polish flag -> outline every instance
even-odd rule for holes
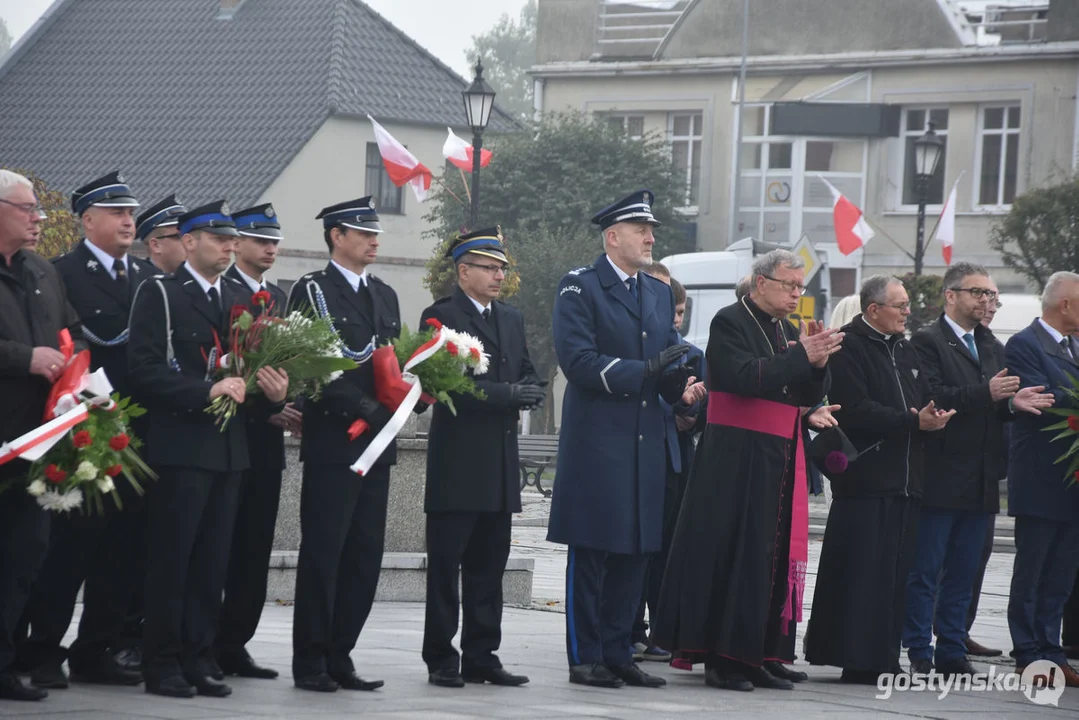
[[[828,186],[834,198],[833,211],[834,224],[838,248],[842,254],[849,255],[864,246],[875,234],[863,217],[862,211],[845,197],[830,183],[818,174],[818,178]]]
[[[471,172],[473,167],[473,158],[474,154],[472,145],[454,134],[451,128],[447,127],[448,137],[443,147],[443,155],[450,163],[467,172]],[[492,152],[487,149],[481,149],[480,158],[480,167],[487,167],[491,159]]]
[[[936,238],[941,244],[942,254],[946,264],[950,266],[952,259],[952,248],[955,238],[955,212],[957,189],[961,176],[956,181],[952,188],[942,211],[937,227]]]
[[[398,187],[409,183],[419,203],[424,201],[431,186],[432,172],[368,114],[367,118],[372,122],[376,140],[383,162],[391,181]]]

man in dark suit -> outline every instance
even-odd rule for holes
[[[434,406],[428,446],[425,500],[428,568],[423,658],[429,669],[429,683],[445,687],[463,687],[466,681],[515,686],[528,682],[528,677],[507,673],[495,653],[501,643],[502,579],[509,553],[512,513],[521,511],[517,425],[520,410],[540,405],[546,394],[529,358],[521,311],[498,300],[507,263],[498,227],[461,235],[449,251],[456,267],[458,286],[452,295],[441,299],[424,311],[420,325],[433,317],[449,328],[478,336],[491,359],[488,372],[474,377],[476,385],[487,397],[455,396],[456,417],[443,403]],[[458,572],[463,590],[462,656],[451,644],[458,627]],[[466,463],[460,462],[463,447],[477,448]]]
[[[369,471],[361,477],[350,468],[393,414],[375,399],[374,374],[368,360],[373,349],[400,335],[400,315],[396,292],[366,269],[376,261],[381,230],[371,196],[327,207],[319,213],[331,259],[326,269],[303,276],[292,288],[288,307],[331,317],[346,356],[364,363],[324,387],[321,399],[304,405],[301,456],[304,463],[301,497],[301,541],[297,571],[293,632],[293,674],[296,688],[329,693],[340,688],[371,691],[383,686],[382,680],[367,681],[357,675],[350,655],[371,609],[381,569],[391,466],[396,463],[396,445],[392,441]],[[348,429],[356,419],[365,419],[371,429],[351,441]]]
[[[1015,517],[1015,539],[1016,551],[1008,605],[1008,622],[1018,671],[1036,660],[1047,660],[1058,665],[1069,687],[1079,687],[1079,674],[1069,666],[1060,644],[1061,617],[1079,566],[1079,491],[1066,485],[1061,466],[1053,463],[1068,448],[1043,429],[1057,421],[1056,416],[1021,414],[1012,424],[1008,476],[1008,513]],[[1042,316],[1008,340],[1005,359],[1010,372],[1019,375],[1022,386],[1044,386],[1054,396],[1056,407],[1074,407],[1063,389],[1070,386],[1068,376],[1079,376],[1079,347],[1071,335],[1079,331],[1079,274],[1059,271],[1050,277],[1042,294]]]
[[[950,266],[944,277],[945,310],[938,321],[916,332],[911,341],[937,407],[957,413],[943,430],[924,439],[925,487],[917,530],[917,548],[906,588],[906,614],[902,639],[915,673],[929,673],[933,668],[945,675],[968,675],[977,672],[966,657],[966,618],[989,519],[998,512],[1004,423],[1017,411],[1036,412],[1052,404],[1052,397],[1033,387],[1019,389],[1019,377],[1007,374],[1003,349],[981,321],[989,304],[997,301],[986,268],[972,263],[960,261]],[[931,638],[934,624],[938,633],[935,654]]]
[[[143,501],[126,481],[117,486],[124,510],[107,506],[105,516],[81,513],[58,514],[52,521],[49,552],[26,608],[31,634],[19,657],[32,669],[31,682],[42,688],[67,688],[68,681],[61,664],[67,658],[73,681],[120,685],[137,685],[142,678],[136,670],[121,668],[109,650],[123,635],[125,619],[141,580],[137,555],[143,545]],[[72,211],[80,218],[85,237],[73,250],[55,260],[56,268],[64,282],[70,302],[78,313],[91,349],[91,368],[103,368],[120,397],[131,395],[127,357],[128,325],[132,298],[140,282],[154,274],[152,265],[127,253],[135,238],[134,210],[139,204],[117,171],[75,189],[71,199]],[[66,653],[61,644],[72,618],[77,595],[85,580],[83,607],[77,638]]]
[[[248,410],[246,426],[250,466],[243,474],[230,554],[230,560],[218,632],[215,642],[215,657],[224,674],[267,679],[277,678],[278,671],[255,664],[245,647],[255,634],[266,599],[267,581],[285,462],[284,430],[299,430],[301,413],[290,403],[279,411],[271,412],[264,408]],[[251,294],[248,304],[252,314],[257,317],[263,313],[284,316],[288,298],[280,288],[264,279],[264,274],[272,268],[282,236],[277,214],[270,203],[235,212],[232,216],[240,235],[236,249],[235,262],[224,275],[240,281]],[[256,300],[263,291],[269,294],[270,300]]]
[[[78,350],[85,349],[78,315],[68,301],[65,287],[54,266],[26,247],[38,239],[44,217],[30,181],[21,175],[0,168],[0,396],[6,400],[0,417],[0,443],[9,442],[41,425],[51,385],[61,373],[65,358],[58,349],[60,330],[69,329]],[[30,593],[31,584],[47,553],[50,517],[21,487],[31,464],[20,458],[0,464],[0,484],[13,483],[17,486],[0,494],[0,699],[34,701],[47,697],[47,690],[24,686],[15,672],[15,635]]]
[[[230,309],[247,303],[251,293],[240,282],[222,275],[230,262],[237,232],[223,200],[191,210],[179,217],[178,229],[187,252],[187,261],[171,276],[157,276],[142,285],[132,311],[129,356],[135,398],[148,409],[147,460],[160,477],[148,498],[148,559],[144,597],[143,672],[147,692],[173,697],[228,696],[232,689],[214,679],[212,647],[226,574],[241,474],[249,465],[245,426],[245,380],[234,376],[215,381],[218,357],[228,351]],[[287,391],[287,375],[270,368],[260,369],[257,382],[266,404],[280,407]],[[223,432],[204,408],[219,395],[241,404]]]
[[[170,274],[176,271],[186,259],[186,253],[177,228],[178,217],[186,212],[186,208],[173,194],[145,210],[136,220],[136,237],[146,245],[150,261],[159,273]]]

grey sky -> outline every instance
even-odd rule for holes
[[[466,78],[472,77],[464,52],[471,44],[472,35],[485,31],[495,24],[502,13],[507,13],[516,20],[526,0],[364,0],[368,5]],[[0,18],[4,19],[12,36],[16,40],[22,36],[51,4],[53,0],[0,0]],[[128,0],[132,2],[163,1],[168,0]]]

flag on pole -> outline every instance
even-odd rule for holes
[[[472,145],[459,137],[447,126],[448,136],[442,151],[444,156],[450,163],[464,171],[472,172],[474,151]],[[487,167],[491,159],[492,154],[490,150],[483,148],[480,154],[480,167]]]
[[[818,174],[819,179],[829,188],[833,196],[833,218],[838,248],[842,254],[849,255],[864,246],[875,234],[863,217],[863,212],[830,183]]]
[[[942,254],[946,264],[950,266],[952,259],[952,248],[955,238],[955,210],[958,184],[962,177],[962,172],[952,187],[939,219],[935,238],[941,243]]]
[[[431,171],[368,114],[367,118],[371,121],[383,163],[391,180],[397,188],[409,183],[419,203],[424,201],[430,188],[432,177]]]

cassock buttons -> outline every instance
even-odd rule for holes
[[[640,441],[638,442],[643,442],[643,434],[640,434],[638,440]]]
[[[646,331],[642,332],[642,339],[647,339],[648,335]]]

